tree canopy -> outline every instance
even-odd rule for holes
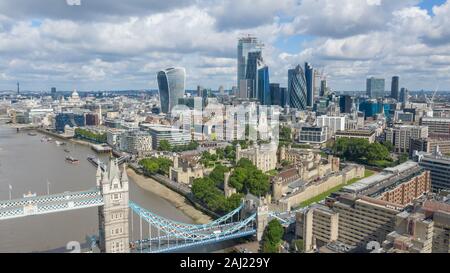
[[[263,252],[266,253],[277,253],[282,240],[284,234],[284,230],[282,226],[278,220],[274,219],[268,223],[265,232],[263,236]]]
[[[235,188],[239,192],[245,193],[249,192],[257,196],[262,196],[269,192],[270,186],[269,176],[268,176],[261,171],[256,168],[250,160],[243,158],[238,162],[234,171],[230,178],[230,185]]]
[[[393,161],[391,157],[387,146],[377,142],[373,143],[369,143],[368,139],[350,138],[339,138],[334,144],[332,148],[334,154],[344,158],[344,159],[358,162],[362,162],[367,164],[376,165],[380,163]]]
[[[151,158],[146,158],[139,161],[139,165],[143,167],[144,171],[150,174],[154,174],[159,173],[159,174],[168,175],[170,166],[172,166],[172,162],[171,160],[166,158],[162,158],[150,157]]]

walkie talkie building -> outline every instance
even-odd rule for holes
[[[186,73],[184,68],[180,67],[174,68],[169,68],[162,71],[158,72],[157,77],[159,92],[161,108],[161,112],[168,114],[176,104],[177,105],[179,98],[183,98],[185,91],[185,85]]]

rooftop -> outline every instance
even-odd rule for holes
[[[417,162],[409,161],[394,167],[384,169],[383,171],[379,173],[363,179],[356,183],[343,187],[343,191],[359,193],[370,188],[375,186],[379,183],[388,180],[392,178],[397,178],[397,174],[407,173],[418,168],[419,166]]]

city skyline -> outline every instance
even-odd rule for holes
[[[272,82],[287,86],[287,71],[307,61],[327,75],[329,87],[335,90],[365,90],[366,77],[386,78],[386,87],[390,86],[392,76],[397,75],[401,77],[401,85],[411,90],[421,90],[448,89],[450,58],[447,53],[450,46],[450,40],[445,26],[449,23],[450,3],[442,0],[424,1],[344,0],[339,3],[342,9],[334,9],[336,1],[324,0],[316,1],[306,0],[299,3],[289,0],[274,4],[270,1],[259,1],[253,4],[249,1],[191,1],[181,3],[174,1],[162,3],[150,1],[129,1],[122,3],[108,1],[84,2],[78,6],[70,6],[64,1],[43,1],[31,4],[26,1],[3,1],[0,5],[0,34],[3,42],[0,48],[0,90],[13,90],[18,80],[23,90],[49,90],[54,86],[61,90],[157,89],[157,82],[154,76],[157,72],[168,67],[179,66],[186,68],[186,89],[194,89],[199,84],[216,90],[222,84],[227,90],[236,85],[237,65],[237,39],[247,33],[254,35],[264,44],[263,57],[271,72],[270,77]]]

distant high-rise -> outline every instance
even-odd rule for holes
[[[302,110],[306,109],[307,105],[307,85],[304,71],[299,64],[295,69],[288,70],[288,85],[289,103],[290,107],[295,108]]]
[[[258,93],[258,100],[260,101],[261,105],[271,105],[270,82],[269,84],[269,71],[268,66],[264,66],[258,69],[257,87]]]
[[[393,98],[397,100],[399,100],[399,78],[398,76],[394,76],[393,78],[392,76],[391,91],[391,98]]]
[[[169,68],[165,70],[158,72],[157,77],[161,107],[161,112],[166,113],[170,113],[172,109],[178,102],[178,98],[183,98],[185,91],[185,85],[186,73],[184,68],[180,67],[174,68]]]
[[[261,52],[263,46],[256,37],[249,35],[243,37],[239,38],[238,42],[237,51],[237,80],[238,88],[241,88],[240,83],[241,85],[241,80],[246,80],[247,70],[248,54],[251,52]]]
[[[409,90],[405,88],[401,88],[400,94],[399,97],[399,102],[404,103],[408,103],[409,95]]]
[[[17,95],[21,94],[20,93],[20,85],[18,81],[17,83]]]
[[[311,107],[313,106],[314,96],[314,70],[312,66],[308,63],[305,63],[305,69],[304,74],[306,85],[306,105]]]
[[[55,99],[53,100],[57,99],[57,97],[56,92],[57,92],[55,87],[52,87],[51,90],[51,95],[52,99]]]
[[[281,100],[282,96],[281,92],[280,85],[279,83],[270,83],[270,87],[271,101],[272,105],[275,105],[284,106]]]
[[[262,53],[260,51],[258,52],[249,52],[248,55],[246,74],[246,75],[245,79],[248,80],[248,84],[250,85],[249,97],[252,98],[260,98],[261,96],[258,92],[258,69],[262,67],[263,67]]]
[[[321,80],[320,95],[320,97],[322,97],[326,95],[327,93],[327,82],[324,78],[324,80]]]
[[[353,100],[351,96],[349,95],[344,95],[340,96],[339,104],[340,108],[340,112],[343,113],[352,113]]]
[[[371,98],[376,98],[374,99],[380,98],[384,98],[385,92],[385,79],[380,79],[372,77],[370,78],[368,78],[366,84],[366,90],[367,96],[369,96]]]

